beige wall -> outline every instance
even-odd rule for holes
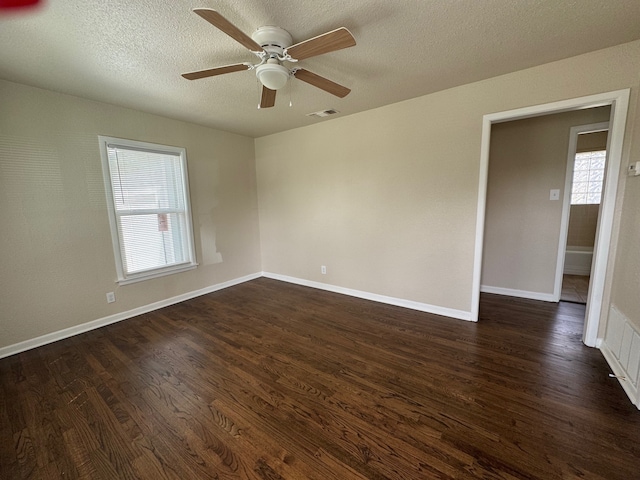
[[[571,126],[609,121],[610,106],[569,112],[497,124],[492,127],[487,195],[482,282],[483,286],[505,288],[545,294],[553,294],[559,245],[570,133]],[[549,198],[551,189],[560,189],[560,200],[552,202]]]
[[[588,204],[586,205],[571,205],[566,246],[594,247],[595,239],[600,204]]]
[[[260,260],[253,139],[122,108],[7,82],[0,81],[0,285],[0,347],[12,344],[260,271]],[[185,147],[187,152],[198,266],[196,270],[119,287],[115,284],[116,273],[107,213],[98,142],[98,134]],[[107,304],[105,294],[115,290],[117,303]]]
[[[617,244],[615,248],[615,268],[610,282],[611,302],[636,328],[640,329],[640,201],[640,176],[628,177],[624,172],[629,162],[623,162],[623,176],[621,180],[621,200],[622,208],[618,210],[620,229]],[[635,113],[631,111],[629,117],[632,129],[626,136],[631,140],[628,145],[627,156],[633,162],[640,161],[640,113],[636,106]],[[599,333],[604,334],[602,325]]]
[[[471,279],[469,267],[473,262],[475,192],[477,179],[473,172],[477,154],[468,138],[479,138],[481,124],[464,115],[467,98],[463,91],[462,97],[451,106],[448,94],[434,95],[256,140],[263,265],[265,271],[458,310],[468,310]],[[460,141],[451,142],[451,130],[460,133]],[[327,275],[320,275],[320,265],[327,265]]]
[[[263,267],[266,271],[470,312],[482,118],[485,114],[631,87],[632,93],[628,132],[637,116],[636,103],[640,66],[640,41],[521,71],[354,115],[256,139],[256,149]],[[615,228],[623,221],[623,232],[628,232],[630,218],[637,218],[639,204],[620,203]],[[626,243],[627,252],[637,265],[640,252]],[[627,138],[623,164],[628,164],[631,141]],[[631,287],[618,282],[617,289],[630,294]],[[328,265],[328,275],[320,275],[320,265]]]
[[[482,118],[484,114],[630,87],[632,91],[622,166],[640,158],[640,137],[637,104],[640,64],[640,42],[634,42],[380,108],[255,140],[243,137],[138,112],[0,81],[0,222],[0,347],[259,271],[262,257],[262,270],[459,310],[470,311]],[[117,288],[97,142],[98,133],[187,147],[199,269],[192,271]],[[620,178],[612,254],[617,268],[609,270],[605,301],[610,297],[622,314],[640,326],[639,278],[640,178]],[[257,163],[260,235],[258,229],[254,159]],[[115,290],[118,302],[108,305],[104,293]],[[328,265],[328,275],[320,275],[320,265]]]

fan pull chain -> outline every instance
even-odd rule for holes
[[[256,84],[258,87],[257,92],[258,90],[258,97],[259,101],[258,102],[257,109],[260,110],[261,108],[261,99],[262,85],[256,76]]]
[[[292,100],[292,83],[293,83],[291,78],[290,77],[288,83],[289,83],[288,87],[289,99],[289,105],[290,109],[293,105]]]

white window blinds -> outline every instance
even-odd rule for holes
[[[133,281],[195,267],[192,239],[185,154],[183,149],[101,137],[106,160],[105,183],[110,203],[110,214],[119,282]]]

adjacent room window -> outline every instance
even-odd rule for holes
[[[190,210],[185,149],[101,136],[99,138],[117,271],[119,283],[124,284],[196,268]]]
[[[571,196],[571,205],[590,204],[600,204],[602,192],[606,157],[606,150],[593,151],[577,153],[575,158]]]

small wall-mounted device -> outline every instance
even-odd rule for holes
[[[628,175],[631,176],[639,176],[640,174],[640,160],[639,162],[631,163],[628,168]]]

